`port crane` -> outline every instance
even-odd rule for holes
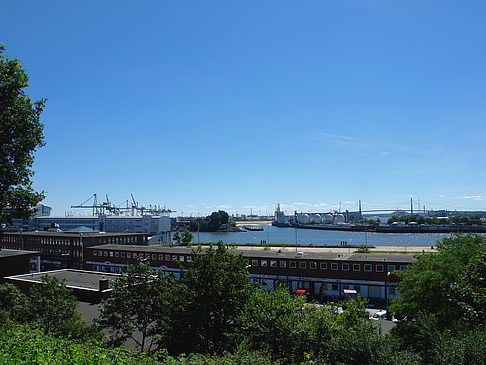
[[[106,194],[106,202],[102,202],[95,193],[88,199],[82,203],[77,205],[71,205],[71,208],[92,209],[92,216],[107,215],[113,215],[118,216],[131,214],[133,216],[148,214],[153,215],[164,215],[168,216],[176,211],[169,210],[165,206],[149,204],[149,207],[145,207],[137,202],[131,193],[131,203],[127,200],[118,205],[116,205],[109,200],[108,194]]]

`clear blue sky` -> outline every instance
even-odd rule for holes
[[[19,58],[31,77],[29,93],[33,99],[49,98],[43,117],[47,145],[36,153],[34,187],[48,191],[44,203],[53,207],[56,214],[63,215],[71,204],[79,204],[95,192],[119,204],[132,194],[142,204],[161,204],[185,214],[208,213],[221,207],[231,213],[272,212],[274,203],[281,202],[285,210],[324,211],[339,207],[355,209],[360,198],[364,208],[407,208],[411,197],[432,209],[486,209],[486,1],[477,1],[222,1],[45,1],[3,0],[0,5],[0,41],[5,43],[7,56]]]

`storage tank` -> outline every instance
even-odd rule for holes
[[[324,223],[327,224],[332,224],[334,221],[334,219],[332,214],[326,214],[324,219]]]
[[[345,218],[343,214],[336,214],[334,218],[334,223],[339,224],[345,223]]]
[[[310,223],[315,224],[321,224],[322,220],[320,215],[318,214],[312,214],[308,217],[310,218]]]
[[[306,214],[298,214],[297,217],[297,222],[301,224],[309,224],[310,220],[309,216]]]

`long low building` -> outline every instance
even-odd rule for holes
[[[80,269],[84,267],[84,252],[87,247],[103,244],[113,244],[148,245],[148,235],[137,233],[106,233],[94,232],[74,233],[60,232],[41,231],[37,232],[5,232],[0,235],[0,248],[6,249],[32,251],[40,253],[40,269],[41,271],[65,268],[76,268]]]
[[[399,281],[397,276],[392,274],[397,270],[406,270],[408,265],[416,261],[412,254],[381,254],[314,252],[276,251],[264,250],[234,250],[247,258],[249,271],[253,280],[264,289],[272,289],[279,285],[284,285],[294,292],[298,290],[304,290],[316,298],[342,298],[345,290],[376,301],[382,301],[388,298],[393,299],[399,295],[397,288]],[[191,248],[162,246],[158,245],[148,246],[118,245],[109,244],[89,247],[85,251],[85,267],[89,270],[112,273],[120,273],[123,267],[129,264],[135,264],[138,259],[148,260],[153,268],[162,270],[166,273],[171,273],[177,278],[180,274],[180,265],[187,266],[192,265],[193,253]]]
[[[117,233],[144,233],[150,235],[158,235],[161,241],[170,241],[171,237],[170,217],[166,216],[142,215],[144,216],[120,216],[100,215],[99,216],[73,217],[36,216],[29,221],[29,231],[37,230],[41,231],[55,226],[64,231],[72,230],[81,227],[85,227],[93,231]]]

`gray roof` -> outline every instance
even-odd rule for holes
[[[22,232],[22,236],[40,236],[63,237],[74,237],[78,238],[81,233],[83,237],[92,237],[115,236],[122,236],[143,235],[147,235],[144,233],[140,233],[136,232],[132,233],[126,233],[104,232],[98,232],[90,230],[89,232],[84,232],[77,233],[68,232],[60,231],[62,232],[44,231],[36,231]],[[11,235],[18,236],[20,235],[19,231],[14,233],[3,233],[3,235]]]
[[[99,280],[104,279],[108,279],[110,282],[120,275],[90,271],[67,269],[58,270],[43,272],[32,274],[19,275],[8,277],[20,281],[26,281],[40,283],[43,276],[46,275],[57,278],[59,281],[63,281],[67,287],[76,288],[91,289],[98,290],[99,286]]]
[[[241,253],[246,257],[264,258],[271,259],[285,259],[308,260],[330,260],[384,262],[412,263],[416,260],[412,254],[351,253],[315,252],[317,251],[307,252],[296,252],[292,250],[287,251],[263,250],[262,249],[248,250],[233,249],[234,252]],[[139,246],[133,245],[106,244],[89,247],[92,249],[96,249],[156,253],[179,254],[190,254],[194,248],[180,247],[170,247],[162,245]]]
[[[2,248],[1,250],[0,248],[0,258],[4,257],[8,257],[26,255],[40,255],[40,253],[36,251],[17,250],[7,249]]]

